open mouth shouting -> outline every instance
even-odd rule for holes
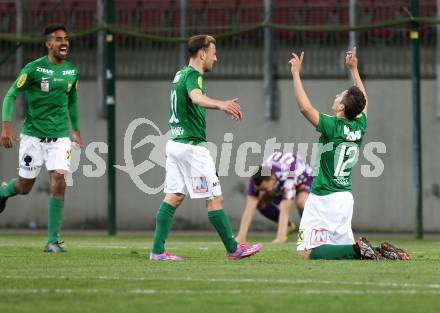
[[[64,58],[67,57],[68,53],[68,46],[66,45],[62,45],[64,46],[60,46],[59,51],[58,50],[60,57]]]

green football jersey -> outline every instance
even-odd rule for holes
[[[335,192],[350,191],[352,187],[351,180],[352,167],[357,161],[362,140],[366,130],[367,118],[364,112],[351,121],[344,118],[340,118],[319,113],[319,123],[316,130],[322,134],[319,140],[320,146],[320,150],[318,154],[319,167],[318,172],[313,181],[311,192],[318,195],[327,195]]]
[[[54,138],[69,137],[70,125],[69,111],[73,108],[77,108],[77,95],[78,69],[68,61],[64,61],[63,64],[52,64],[46,55],[27,64],[22,70],[19,76],[9,90],[4,100],[3,106],[10,105],[11,109],[18,92],[25,92],[27,103],[26,115],[21,132],[23,134],[36,137],[49,137]],[[6,118],[4,113],[3,118],[4,121],[10,121],[11,117]],[[78,130],[76,125],[72,122],[74,130]]]
[[[206,109],[196,104],[194,104],[189,96],[190,92],[195,89],[200,89],[202,94],[206,94],[203,78],[202,74],[190,66],[187,66],[177,72],[172,83],[171,88],[170,102],[171,106],[169,124],[170,124],[171,134],[170,139],[177,142],[186,143],[197,145],[206,142],[206,123],[205,119],[206,115]]]

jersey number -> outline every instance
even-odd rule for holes
[[[169,123],[178,123],[179,121],[179,119],[177,117],[177,94],[175,90],[172,90],[171,93],[170,97],[171,111],[171,117],[169,121]]]
[[[359,150],[357,146],[345,145],[341,145],[339,152],[339,155],[337,164],[335,168],[334,176],[339,177],[349,176],[351,172],[346,172],[345,170],[352,167],[356,161],[358,154]],[[348,157],[348,159],[344,161],[345,157]]]

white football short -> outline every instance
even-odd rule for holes
[[[215,165],[208,149],[203,146],[197,146],[189,144],[180,143],[170,140],[166,144],[166,175],[164,193],[174,193],[189,194],[192,199],[203,198],[212,198],[222,195],[221,187],[218,176],[216,172]]]
[[[24,178],[31,179],[36,178],[39,174],[44,163],[47,170],[50,171],[56,170],[65,173],[70,173],[71,147],[71,141],[69,137],[61,138],[57,138],[56,141],[48,140],[43,140],[37,137],[20,134],[19,161],[19,176]]]
[[[351,192],[338,192],[323,196],[319,196],[315,194],[310,193],[306,201],[304,210],[300,224],[297,245],[297,251],[307,250],[325,244],[341,245],[350,244],[354,244],[354,240],[351,223],[353,212],[353,205],[354,201]]]

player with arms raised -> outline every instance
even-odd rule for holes
[[[7,199],[18,194],[28,194],[31,190],[44,163],[49,172],[51,185],[51,197],[48,204],[48,239],[44,252],[65,252],[59,241],[59,234],[61,226],[64,205],[65,185],[64,175],[70,171],[71,143],[69,136],[71,123],[73,130],[73,141],[82,147],[80,132],[79,113],[77,94],[78,69],[67,60],[69,49],[69,39],[64,25],[53,25],[47,27],[44,32],[46,49],[48,49],[48,55],[31,62],[24,67],[18,78],[11,87],[4,98],[2,110],[2,125],[1,144],[6,148],[12,148],[15,136],[11,125],[14,101],[18,93],[25,92],[27,103],[26,117],[21,131],[19,153],[19,177],[11,180],[0,189],[0,212],[4,210]]]
[[[205,115],[207,109],[213,109],[220,110],[231,116],[234,120],[241,120],[242,114],[236,99],[224,101],[215,100],[206,96],[206,90],[203,78],[203,73],[211,71],[217,59],[216,54],[216,42],[213,37],[206,35],[198,35],[190,38],[188,42],[189,64],[177,72],[171,86],[170,100],[171,104],[170,120],[171,136],[166,147],[166,175],[164,191],[166,195],[157,213],[156,220],[156,226],[150,260],[179,261],[184,258],[173,255],[165,250],[165,244],[172,222],[175,211],[183,201],[188,193],[192,199],[206,199],[209,220],[216,229],[224,244],[229,259],[239,259],[253,255],[261,249],[261,245],[238,244],[234,238],[229,220],[223,207],[223,198],[214,163],[207,148]]]
[[[300,72],[304,55],[303,51],[299,57],[295,53],[290,61],[295,95],[300,111],[321,135],[319,140],[322,148],[319,163],[319,171],[313,182],[311,192],[306,202],[300,225],[297,249],[301,258],[306,259],[380,259],[384,257],[394,259],[409,259],[408,253],[385,242],[375,249],[366,238],[362,237],[355,243],[351,227],[354,200],[351,191],[351,179],[352,167],[357,159],[362,140],[366,132],[368,103],[367,94],[357,68],[358,62],[355,48],[346,54],[346,64],[354,81],[355,85],[337,95],[332,106],[335,115],[332,116],[318,112],[309,99],[304,89],[300,76]]]

